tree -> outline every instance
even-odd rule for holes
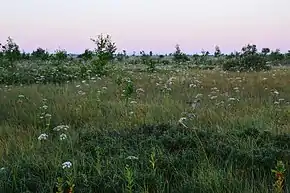
[[[3,54],[4,58],[8,60],[10,64],[11,68],[12,67],[14,66],[14,62],[20,59],[21,59],[21,53],[19,49],[19,46],[15,43],[11,37],[8,37],[7,41],[5,45],[0,44],[1,48],[1,50],[0,50]]]
[[[178,43],[175,47],[176,50],[174,54],[173,55],[174,58],[173,59],[178,62],[183,62],[188,61],[190,60],[188,56],[184,53],[183,54],[181,50],[179,45]]]
[[[110,35],[103,36],[103,34],[97,36],[97,39],[95,39],[91,38],[91,39],[96,45],[95,51],[97,56],[98,57],[100,61],[105,61],[105,63],[106,63],[114,58],[114,53],[115,53],[117,49],[115,44],[116,43],[112,42],[111,37]]]
[[[38,48],[30,54],[32,55],[31,56],[36,59],[44,60],[48,60],[50,55],[49,54],[47,51],[39,47]]]
[[[290,58],[290,50],[288,50],[287,54],[286,52],[286,57],[289,58]]]
[[[221,55],[221,51],[219,47],[220,46],[215,46],[215,50],[214,55],[216,57],[220,57]]]
[[[274,50],[276,51],[271,51],[271,52],[269,56],[270,60],[273,61],[280,61],[284,59],[284,55],[281,53],[279,49]]]
[[[21,59],[28,60],[30,59],[30,54],[25,52],[24,50],[21,54]]]
[[[94,67],[95,65],[95,70],[97,74],[102,75],[106,73],[105,68],[104,68],[108,63],[110,61],[114,59],[114,55],[117,49],[117,48],[114,42],[112,42],[111,37],[112,36],[107,35],[105,36],[104,37],[103,34],[99,35],[98,35],[96,39],[91,39],[96,45],[95,52],[97,59],[93,61]]]
[[[269,52],[270,54],[270,49],[268,48],[262,48],[262,51],[260,52],[264,53],[262,54],[266,56]]]
[[[246,46],[242,47],[242,54],[245,55],[253,55],[257,53],[257,48],[255,44],[247,44]]]
[[[55,55],[54,53],[55,58],[58,62],[59,65],[61,63],[59,62],[66,60],[68,56],[67,51],[63,49],[58,49],[55,51]]]
[[[82,54],[78,57],[81,58],[85,60],[86,61],[91,60],[93,57],[93,52],[91,50],[87,49],[86,49],[83,54]]]
[[[264,70],[268,70],[271,68],[270,67],[266,65],[266,61],[264,55],[261,54],[257,52],[257,46],[253,44],[249,44],[241,48],[241,53],[236,52],[236,54],[231,54],[231,56],[227,58],[223,65],[223,69],[226,70],[230,70],[247,71],[251,70],[257,71]]]

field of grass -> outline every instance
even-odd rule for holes
[[[287,170],[290,156],[290,78],[290,69],[280,67],[266,72],[226,72],[218,70],[160,70],[155,73],[124,71],[117,71],[105,77],[93,77],[79,81],[60,84],[37,84],[12,86],[0,85],[0,193],[35,192],[39,193],[56,192],[57,182],[66,186],[74,186],[74,192],[96,193],[101,192],[137,192],[160,193],[164,192],[239,193],[255,192],[260,193],[273,192],[274,175],[271,171],[279,160],[283,161]],[[286,188],[290,177],[286,174]]]

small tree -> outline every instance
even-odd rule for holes
[[[269,56],[270,60],[276,62],[280,61],[284,59],[284,55],[281,53],[279,49],[274,50],[276,51],[271,51],[270,55]]]
[[[286,58],[290,59],[290,50],[287,50],[289,51],[285,54],[286,56]]]
[[[47,51],[39,47],[40,48],[38,48],[34,51],[31,53],[31,56],[36,59],[43,60],[48,60],[50,55],[49,54]]]
[[[21,53],[19,49],[19,46],[15,43],[11,37],[8,37],[7,41],[5,45],[0,44],[1,48],[1,52],[3,53],[5,59],[7,59],[9,61],[10,67],[14,67],[14,62],[20,59],[21,59]]]
[[[29,60],[30,58],[30,54],[25,52],[24,50],[21,54],[21,59],[25,60]]]
[[[114,53],[115,53],[117,49],[115,44],[116,43],[112,42],[111,37],[110,35],[103,36],[103,34],[99,35],[98,35],[97,39],[92,39],[91,37],[91,40],[95,43],[97,47],[95,49],[96,54],[100,61],[102,61],[106,63],[110,61],[114,58]]]
[[[68,56],[67,51],[63,49],[57,49],[55,52],[55,58],[58,62],[59,65],[61,63],[59,62],[66,60]]]
[[[0,60],[2,60],[4,56],[4,54],[2,50],[0,48]],[[1,43],[0,46],[1,48]]]
[[[220,46],[215,46],[214,58],[215,57],[220,57],[221,55],[221,51],[219,47]]]
[[[183,54],[181,50],[179,45],[178,43],[175,47],[176,50],[174,54],[173,55],[175,61],[179,62],[183,62],[188,61],[190,60],[188,56],[184,53]]]
[[[114,42],[112,42],[111,37],[110,35],[103,36],[103,34],[97,36],[97,39],[90,39],[96,44],[95,53],[97,57],[97,60],[94,60],[93,63],[95,66],[96,74],[97,72],[100,76],[101,75],[105,73],[105,69],[104,68],[110,61],[114,59],[114,53],[116,52],[117,48]]]
[[[86,61],[91,60],[93,57],[93,52],[91,50],[87,49],[86,49],[84,53],[79,56],[81,58]]]
[[[263,55],[265,55],[266,56],[269,52],[270,54],[270,49],[268,48],[262,48],[262,51],[261,51]]]
[[[247,71],[252,70],[257,71],[264,70],[268,70],[271,68],[270,67],[266,65],[266,61],[264,55],[261,54],[257,52],[257,46],[253,44],[249,44],[241,48],[241,53],[232,54],[232,57],[230,57],[224,62],[223,67],[224,70],[230,70]]]

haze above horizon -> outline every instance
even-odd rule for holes
[[[241,1],[229,0],[222,0],[218,1],[212,0],[181,0],[177,1],[169,0],[124,0],[120,1],[112,0],[104,0],[96,1],[92,0],[72,1],[64,0],[60,1],[54,0],[47,1],[43,0],[34,0],[18,1],[14,0],[6,1],[2,0],[1,4],[0,19],[1,28],[0,35],[0,42],[4,43],[8,36],[12,37],[21,49],[30,52],[38,47],[47,48],[50,52],[61,47],[71,53],[81,53],[87,48],[91,49],[95,46],[90,39],[102,33],[111,35],[119,50],[125,49],[130,53],[143,50],[147,52],[151,50],[155,53],[169,53],[175,50],[174,45],[179,44],[183,52],[190,53],[197,53],[203,49],[213,52],[215,45],[220,46],[222,52],[239,51],[243,45],[250,43],[256,44],[258,48],[267,47],[274,49],[278,48],[284,52],[290,49],[290,14],[288,10],[290,6],[290,0],[245,0]]]

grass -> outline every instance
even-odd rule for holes
[[[271,171],[275,166],[277,160],[283,160],[288,169],[290,138],[289,132],[290,126],[290,69],[278,68],[268,72],[229,73],[216,70],[165,70],[154,73],[123,71],[113,73],[109,76],[76,82],[69,82],[62,84],[37,84],[18,86],[1,86],[0,95],[0,161],[0,192],[37,192],[41,193],[54,192],[58,176],[75,184],[75,192],[221,192],[245,192],[273,192],[274,175]],[[52,130],[59,125],[69,125],[68,131],[57,131]],[[191,103],[200,98],[200,106],[193,110]],[[67,161],[73,164],[68,168],[62,168],[62,164]],[[49,137],[45,140],[38,140],[39,136],[45,133]],[[181,117],[185,118],[183,122],[186,127],[179,123]],[[62,133],[68,138],[59,140]],[[133,87],[128,84],[131,80]]]

